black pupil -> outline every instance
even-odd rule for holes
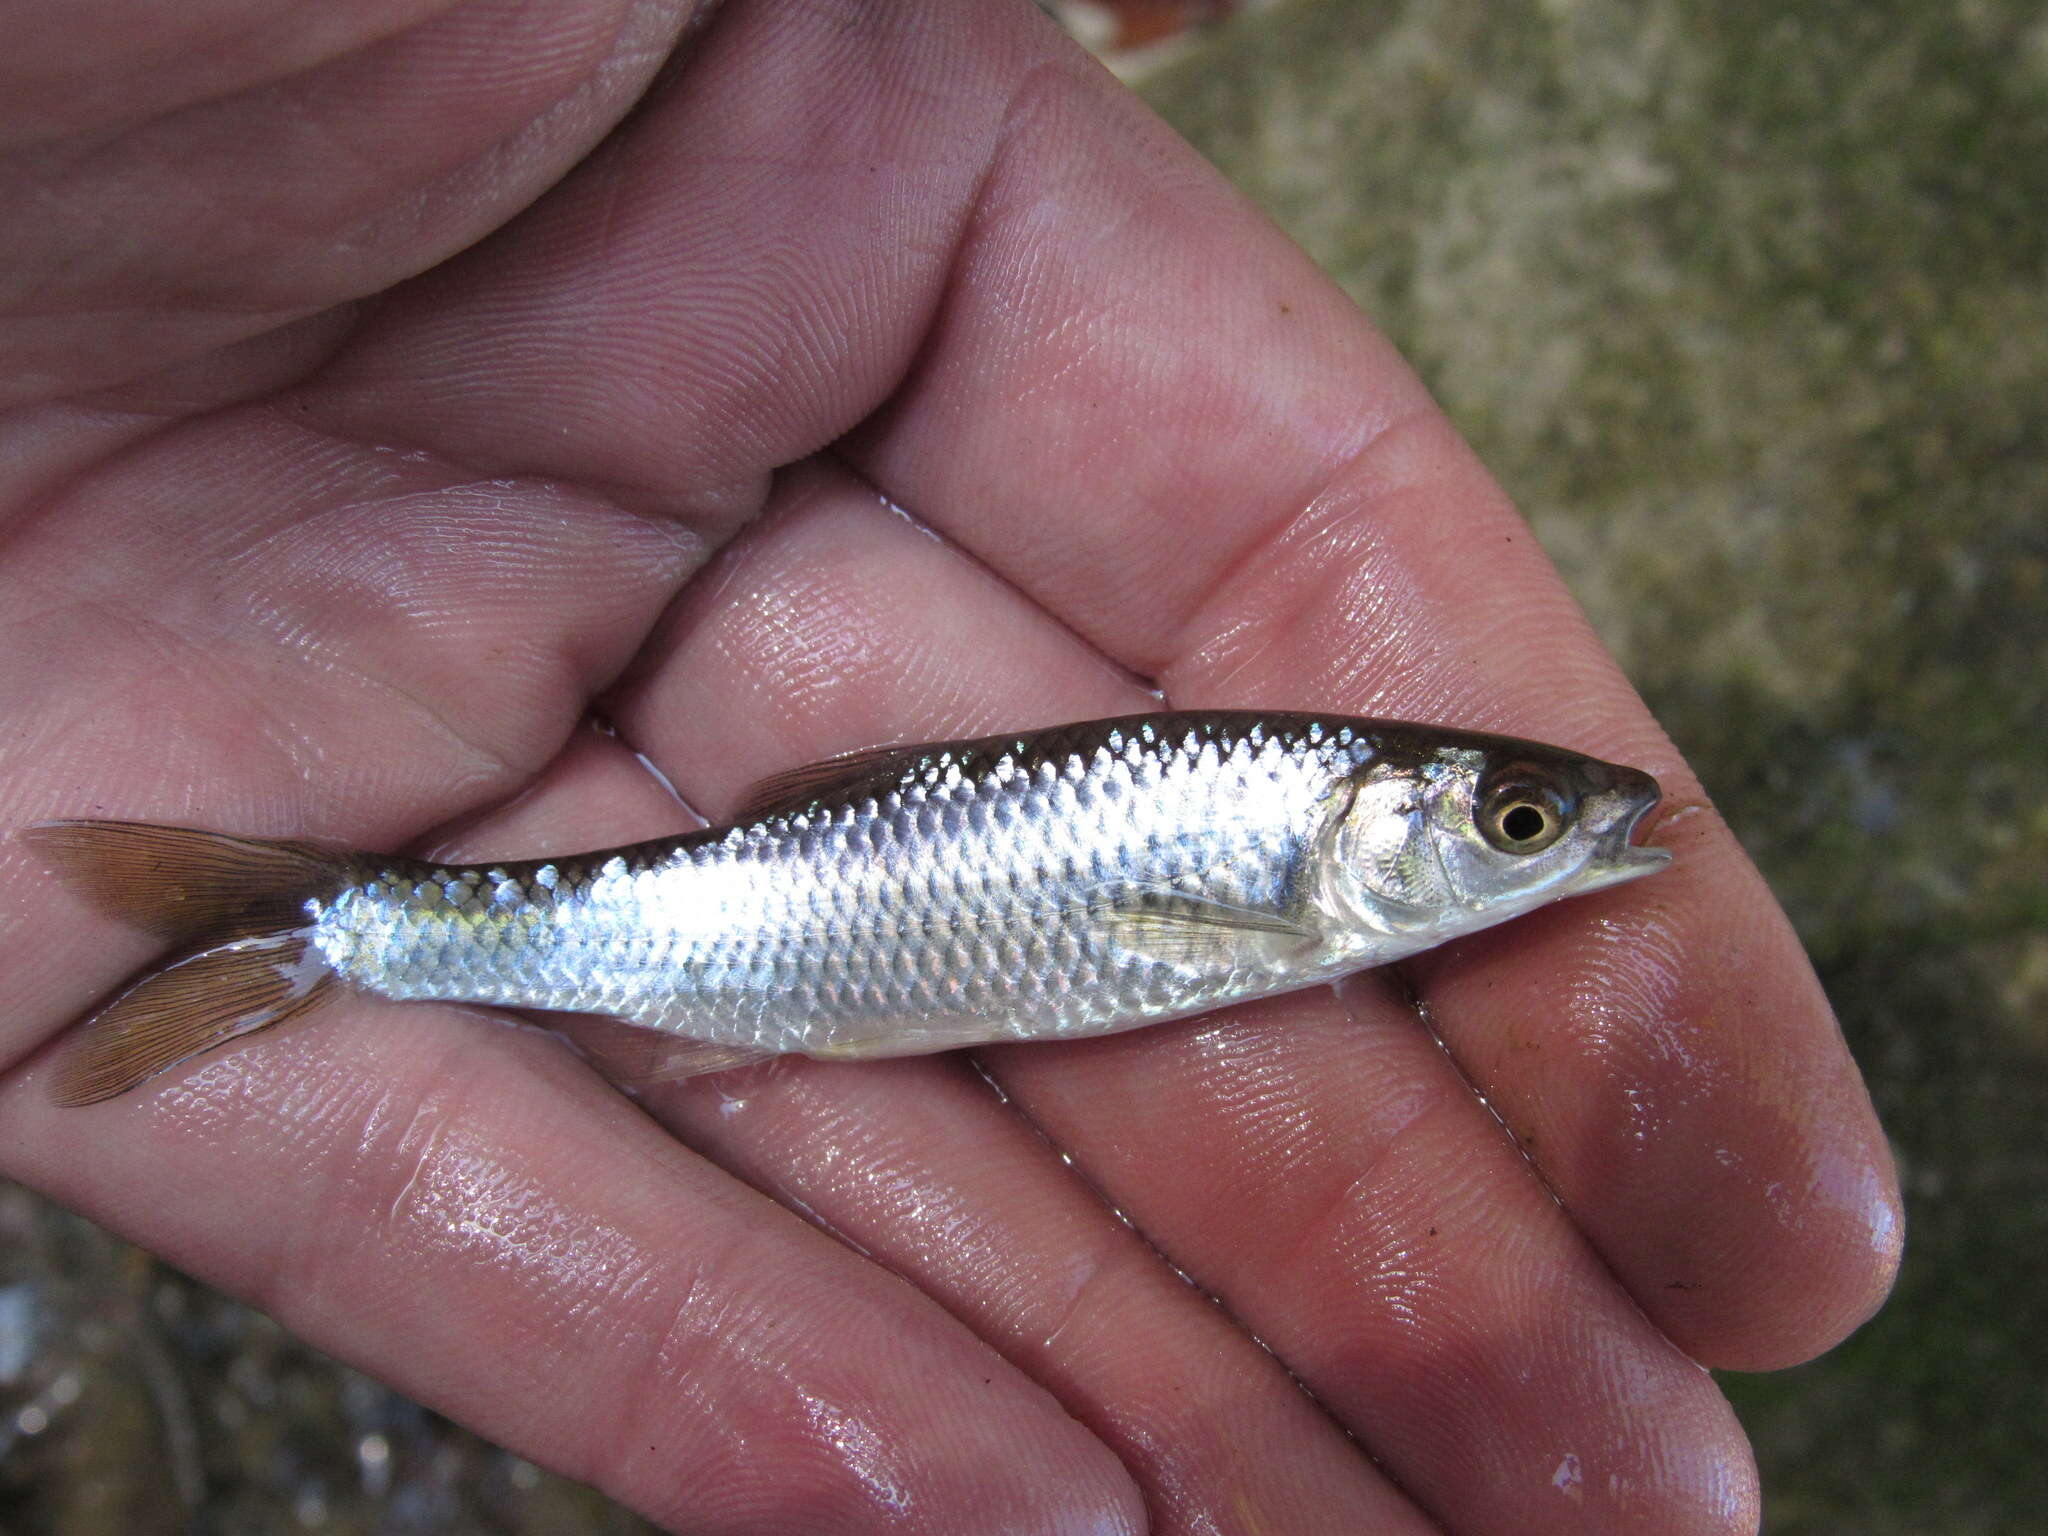
[[[1525,842],[1540,836],[1546,827],[1547,821],[1543,812],[1535,806],[1524,803],[1515,805],[1504,812],[1500,819],[1501,829],[1507,838],[1516,842]]]

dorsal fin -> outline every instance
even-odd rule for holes
[[[898,785],[912,769],[955,744],[920,743],[859,749],[778,772],[760,780],[747,791],[732,819],[737,822],[751,821],[772,815],[792,812],[826,797],[855,797],[863,793],[882,793]]]

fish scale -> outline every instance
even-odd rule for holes
[[[322,911],[314,940],[345,978],[389,997],[453,999],[614,1014],[683,1035],[773,1051],[821,1051],[878,1038],[972,1032],[985,1039],[1083,1036],[1281,988],[1345,966],[1353,949],[1340,941],[1264,966],[1225,946],[1208,966],[1150,956],[1120,940],[1114,919],[1178,895],[1279,913],[1333,788],[1374,756],[1368,742],[1343,729],[1133,730],[1094,740],[1013,741],[1011,750],[937,749],[879,795],[810,804],[741,826],[621,853],[593,866],[571,860],[493,866],[472,902],[437,904],[426,892],[461,888],[464,871],[393,866]]]

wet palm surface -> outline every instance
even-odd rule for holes
[[[1788,5],[1411,8],[1316,0],[1258,10],[1194,37],[1141,83],[1152,101],[1336,273],[1414,361],[1524,509],[1614,647],[1778,888],[1814,955],[1897,1146],[1911,1205],[1906,1271],[1891,1306],[1838,1352],[1795,1372],[1725,1381],[1759,1444],[1771,1532],[1984,1533],[2030,1530],[2048,1496],[2036,1441],[2048,1322],[2033,1276],[2047,1241],[2048,821],[2036,784],[2048,746],[2047,498],[2048,257],[2048,38],[2026,6]],[[642,1531],[639,1520],[480,1441],[297,1343],[268,1322],[15,1188],[0,1189],[0,1529],[32,1533]]]

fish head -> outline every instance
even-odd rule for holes
[[[1350,797],[1329,844],[1331,895],[1346,918],[1379,933],[1428,933],[1431,942],[1495,924],[1556,899],[1604,888],[1653,872],[1669,862],[1669,850],[1639,845],[1635,835],[1661,799],[1659,786],[1650,774],[1556,747],[1472,733],[1419,734],[1414,741],[1394,741],[1352,777]]]

